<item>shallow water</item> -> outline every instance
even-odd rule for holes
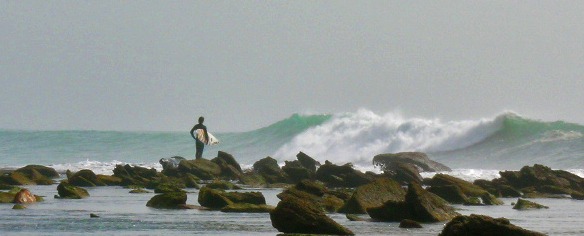
[[[27,186],[34,194],[46,196],[44,202],[32,204],[25,210],[11,210],[13,204],[0,204],[0,229],[2,235],[174,235],[196,234],[201,235],[275,235],[279,233],[272,225],[268,213],[224,213],[216,211],[190,210],[162,210],[146,207],[146,202],[155,194],[130,194],[128,189],[120,187],[103,187],[87,188],[91,196],[80,200],[56,199],[52,198],[57,193],[55,184],[51,186]],[[506,217],[514,224],[528,229],[546,233],[550,235],[584,235],[584,201],[564,199],[534,199],[538,203],[549,206],[551,209],[521,211],[513,210],[511,204],[517,199],[502,199],[506,205],[496,206],[475,207],[456,205],[460,214],[483,214],[495,217]],[[444,223],[423,224],[423,229],[400,229],[397,222],[351,222],[342,214],[329,214],[331,218],[350,229],[358,235],[436,235],[442,230]],[[241,191],[262,191],[269,205],[277,205],[278,200],[276,196],[283,189],[247,189]],[[187,204],[197,205],[198,189],[189,189]],[[98,214],[100,218],[89,218],[90,213]],[[367,218],[366,214],[361,216]]]

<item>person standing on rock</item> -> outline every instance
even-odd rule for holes
[[[196,140],[196,159],[198,159],[202,158],[203,151],[205,144],[208,144],[209,138],[209,137],[206,126],[204,124],[203,126],[204,119],[205,118],[201,116],[198,120],[198,124],[197,124],[191,129],[190,133],[192,137]],[[195,137],[195,133],[194,135],[195,130],[197,130],[197,137]],[[203,132],[202,138],[199,132]]]

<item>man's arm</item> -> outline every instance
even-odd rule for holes
[[[196,126],[192,126],[194,127],[190,130],[190,133],[194,140],[195,139],[196,141],[195,135],[194,137],[194,132],[196,128]]]

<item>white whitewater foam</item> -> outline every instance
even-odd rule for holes
[[[428,119],[414,118],[406,119],[395,113],[389,113],[381,116],[367,110],[362,109],[355,113],[349,113],[336,115],[328,121],[321,125],[309,129],[293,138],[294,139],[277,150],[273,156],[278,159],[283,160],[295,156],[298,151],[302,151],[320,161],[329,160],[334,163],[342,163],[351,162],[355,164],[359,163],[363,165],[369,164],[374,156],[381,153],[393,153],[407,151],[435,152],[453,150],[464,148],[477,143],[492,135],[502,127],[503,114],[495,119],[487,119],[443,122],[437,119]]]
[[[500,178],[499,170],[492,170],[472,169],[455,169],[451,171],[437,172],[423,172],[419,174],[424,178],[432,178],[436,174],[440,173],[441,174],[445,174],[465,180],[471,182],[473,182],[478,179],[491,180],[496,178]]]
[[[158,163],[127,163],[115,160],[110,162],[103,162],[97,161],[87,160],[82,162],[74,163],[69,163],[48,165],[53,168],[60,173],[64,173],[68,170],[73,171],[71,172],[76,172],[83,169],[87,169],[92,170],[95,174],[112,175],[113,173],[113,169],[118,165],[124,165],[129,164],[133,166],[138,166],[148,168],[153,168],[158,171],[162,171],[162,166]]]

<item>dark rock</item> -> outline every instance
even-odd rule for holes
[[[303,180],[298,183],[295,186],[297,189],[317,196],[320,197],[324,196],[324,194],[328,192],[327,188],[322,184],[314,181]]]
[[[35,179],[33,176],[37,173],[44,177],[49,179],[58,178],[59,176],[58,172],[53,168],[40,165],[28,165],[26,166],[18,169],[13,172],[18,172],[23,174],[29,178],[31,179]]]
[[[179,156],[176,156],[168,158],[163,158],[159,160],[159,163],[162,165],[163,169],[162,173],[169,176],[174,176],[178,168],[180,161],[185,160],[187,160],[184,158]]]
[[[100,216],[96,214],[92,213],[90,213],[90,218],[99,218]]]
[[[274,207],[272,206],[267,205],[263,204],[260,205],[247,203],[234,203],[221,208],[221,212],[240,213],[268,213],[274,209]]]
[[[130,193],[136,194],[143,193],[151,193],[151,192],[142,188],[136,188],[138,189],[134,189],[130,191],[128,192]]]
[[[98,180],[97,176],[93,171],[86,169],[84,169],[72,174],[71,175],[68,179],[68,182],[73,185],[83,187],[105,186],[106,184]]]
[[[27,189],[22,189],[17,193],[16,193],[14,198],[13,203],[22,204],[34,203],[38,201],[37,200],[35,196]]]
[[[502,218],[493,218],[488,216],[471,214],[470,216],[458,216],[451,220],[443,229],[439,236],[461,236],[474,235],[478,236],[501,235],[526,236],[542,236],[546,234],[530,231],[514,225],[510,223],[508,219]]]
[[[83,188],[72,185],[64,181],[59,184],[57,188],[59,196],[59,198],[68,199],[80,199],[84,198],[89,197],[89,193]]]
[[[413,220],[405,219],[400,222],[399,228],[423,228],[421,224],[418,222]]]
[[[160,173],[157,172],[156,169],[152,168],[149,169],[147,168],[136,166],[131,166],[128,164],[124,165],[116,165],[113,171],[114,172],[114,176],[121,179],[121,185],[123,186],[134,185],[145,186],[155,177],[159,176]]]
[[[4,173],[1,177],[0,175],[0,183],[7,185],[32,185],[36,184],[34,181],[29,178],[24,174],[19,172],[12,172],[8,173]]]
[[[182,192],[186,192],[181,188],[184,188],[184,184],[183,186],[182,183],[173,182],[169,181],[165,181],[156,185],[154,188],[154,193],[163,193]]]
[[[499,181],[491,181],[479,179],[473,182],[473,184],[481,187],[489,192],[495,196],[500,197],[521,197],[522,195],[521,191],[507,184],[503,183]]]
[[[432,193],[433,193],[442,198],[450,203],[455,204],[463,204],[468,201],[467,197],[457,185],[444,185],[442,186],[433,186],[428,188],[427,190]]]
[[[169,193],[165,193],[157,195],[156,195],[149,200],[146,205],[146,206],[159,209],[182,209],[182,205],[185,205],[187,200],[187,194],[184,192],[167,192]]]
[[[268,184],[264,177],[260,174],[255,172],[252,170],[245,170],[243,174],[240,179],[240,183],[251,187],[262,188],[268,186]]]
[[[25,206],[21,204],[15,204],[12,209],[17,210],[22,210],[27,209],[26,206]]]
[[[571,194],[571,198],[577,200],[584,200],[584,193],[578,192],[574,192]]]
[[[405,201],[395,201],[391,200],[386,202],[380,207],[374,207],[367,209],[367,212],[373,219],[381,221],[400,221],[406,219],[410,219],[422,222],[436,222],[449,220],[458,215],[453,208],[449,206],[445,200],[425,190],[419,185],[415,183],[410,183],[406,194]]]
[[[392,169],[386,170],[384,172],[386,175],[402,184],[406,184],[411,182],[415,182],[419,184],[423,182],[423,178],[419,173],[418,166],[417,168],[414,164],[408,163],[398,163],[394,164]]]
[[[220,167],[221,171],[221,175],[223,178],[230,179],[240,179],[243,173],[242,169],[241,169],[240,165],[231,154],[225,153],[227,152],[218,151],[218,156],[210,161],[215,163]]]
[[[525,166],[518,171],[504,171],[500,172],[501,178],[494,180],[511,186],[520,190],[527,195],[535,196],[548,197],[555,195],[559,195],[570,194],[574,192],[584,192],[584,179],[578,176],[563,170],[553,170],[546,166],[536,164],[533,167]]]
[[[108,186],[121,186],[122,184],[122,179],[118,177],[111,175],[113,176],[107,175],[103,175],[99,174],[97,175],[96,176],[97,180],[96,178],[97,183],[102,183]]]
[[[220,209],[228,205],[236,203],[246,203],[258,205],[264,205],[266,204],[264,196],[261,192],[226,192],[222,190],[207,188],[209,187],[204,187],[200,189],[198,197],[198,202],[203,206],[212,209]]]
[[[519,210],[534,209],[548,209],[549,207],[533,202],[523,199],[519,198],[517,202],[514,206],[513,209]]]
[[[373,207],[379,207],[389,200],[398,201],[404,201],[406,193],[398,183],[390,179],[378,179],[370,183],[359,187],[354,192],[351,197],[339,211],[340,213],[361,214],[365,214],[367,209]]]
[[[346,214],[346,218],[350,221],[367,221],[367,220],[356,215],[352,214]]]
[[[282,171],[284,171],[290,180],[295,183],[302,180],[307,179],[314,179],[315,172],[312,171],[306,168],[297,160],[295,161],[285,161],[285,165],[282,167]]]
[[[285,172],[281,170],[276,160],[270,157],[266,157],[258,161],[253,164],[253,171],[259,174],[265,179],[267,183],[283,183],[288,182]]]
[[[388,154],[384,154],[376,155],[373,159],[373,165],[381,167],[381,170],[391,170],[395,168],[397,163],[407,163],[412,164],[419,168],[421,171],[428,172],[451,171],[450,168],[440,163],[430,160],[425,153],[417,152],[400,152],[402,153]]]
[[[210,180],[218,178],[221,176],[221,167],[215,163],[209,160],[202,158],[192,160],[182,160],[179,164],[178,170],[182,173],[188,173],[193,175],[201,179],[206,180]]]
[[[321,164],[317,161],[303,152],[300,152],[296,155],[297,159],[303,167],[309,170],[313,173],[315,173],[317,169]]]
[[[316,171],[316,179],[323,182],[330,187],[356,187],[372,182],[372,178],[366,175],[360,171],[354,169],[352,164],[348,163],[344,165],[340,166],[331,163],[327,161]]]
[[[300,198],[288,197],[280,201],[274,210],[270,212],[270,217],[273,227],[279,231],[284,233],[305,234],[322,234],[345,235],[353,235],[353,232],[339,224],[330,218],[320,209],[309,202]]]
[[[498,199],[487,191],[479,186],[475,185],[471,183],[455,177],[444,174],[437,174],[427,183],[432,187],[436,187],[454,185],[458,187],[464,194],[468,198],[473,197],[477,197],[481,198],[483,204],[488,205],[501,205],[504,203]]]

